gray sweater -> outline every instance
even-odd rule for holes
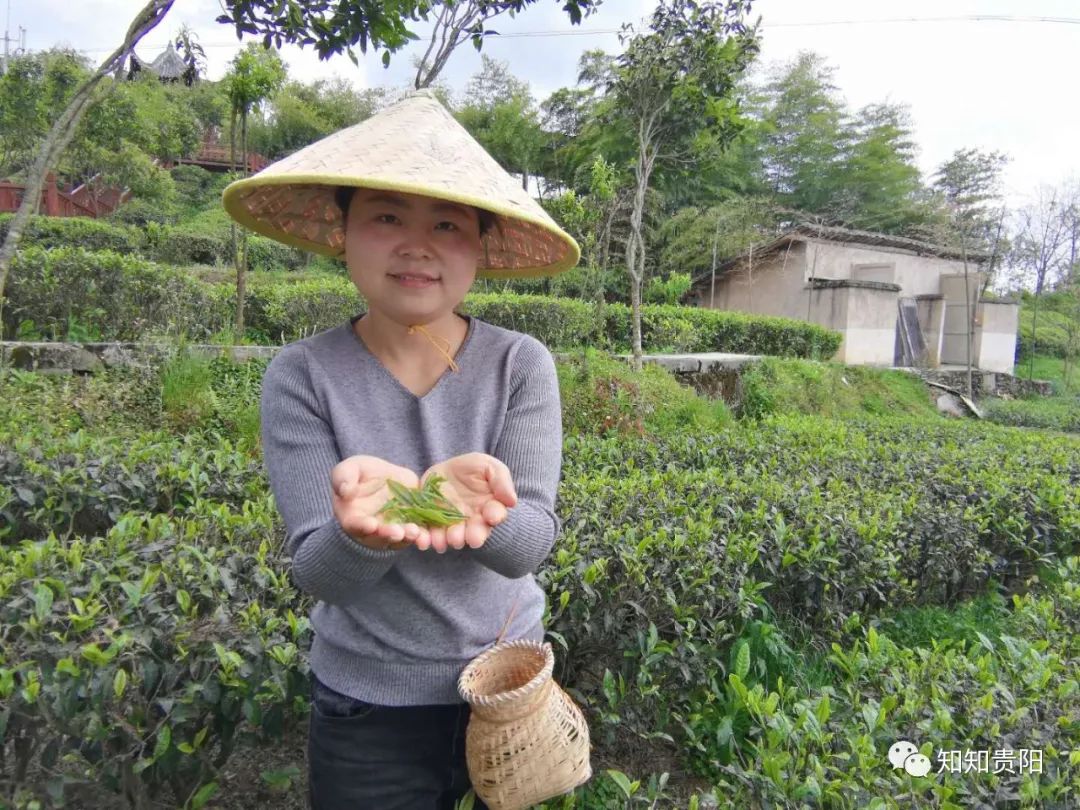
[[[309,664],[319,679],[334,690],[373,703],[398,706],[460,702],[455,681],[468,662],[494,642],[516,602],[516,610],[504,639],[543,639],[544,594],[531,576],[548,554],[561,526],[553,508],[561,470],[562,423],[556,370],[549,350],[535,338],[469,317],[467,335],[455,358],[460,371],[447,370],[429,393],[419,398],[398,382],[346,324],[288,345],[270,363],[264,378],[261,406],[263,452],[275,501],[284,521],[295,584],[318,600],[310,616],[315,634]],[[346,535],[332,513],[330,471],[339,461],[357,454],[374,455],[422,475],[431,465],[467,452],[484,452],[502,460],[510,469],[519,501],[480,549],[378,551],[367,548]]]

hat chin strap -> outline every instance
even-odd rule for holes
[[[449,352],[450,342],[444,338],[431,335],[425,327],[420,324],[409,326],[407,334],[412,335],[418,330],[423,334],[448,361],[451,370],[457,372],[460,370],[454,359]],[[442,342],[446,346],[440,346],[437,340]]]

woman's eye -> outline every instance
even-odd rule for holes
[[[442,229],[454,231],[459,230],[458,226],[454,222],[444,221],[438,224],[436,228],[441,230]]]
[[[380,214],[376,216],[376,220],[383,223],[392,224],[397,221],[397,217],[392,214]]]

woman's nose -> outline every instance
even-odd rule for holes
[[[406,228],[403,233],[397,249],[398,255],[411,258],[430,258],[432,254],[429,234],[419,229],[413,228]]]

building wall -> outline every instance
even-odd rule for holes
[[[896,336],[897,291],[848,287],[830,287],[810,290],[811,303],[809,320],[842,333],[842,342],[834,359],[846,363],[891,366],[893,362]]]
[[[870,280],[900,284],[902,297],[942,293],[939,280],[942,275],[963,274],[964,265],[962,261],[921,256],[890,248],[811,240],[806,243],[805,280],[812,276],[818,278]],[[976,266],[969,263],[969,273],[975,273]]]
[[[941,295],[931,295],[920,299],[917,304],[920,324],[927,347],[926,363],[930,368],[940,365],[944,331],[945,301]]]
[[[976,316],[978,326],[975,336],[975,344],[973,350],[977,366],[983,370],[1013,373],[1014,367],[1019,305],[1012,303],[983,301],[979,303]]]
[[[785,317],[814,323],[841,332],[844,339],[835,359],[852,364],[893,365],[895,355],[898,297],[922,297],[918,304],[919,319],[927,345],[929,366],[957,362],[956,357],[966,355],[964,334],[953,334],[964,320],[964,263],[875,246],[862,246],[808,239],[800,241],[754,262],[751,275],[746,259],[717,278],[715,294],[715,309]],[[976,331],[973,340],[973,359],[981,369],[1012,372],[1017,316],[1017,305],[983,302],[976,312]],[[855,287],[811,288],[810,278],[884,282],[900,285],[900,292]],[[709,307],[709,281],[707,277],[695,287],[690,299],[697,306]],[[975,299],[983,279],[973,263],[968,265],[968,280],[971,302]]]
[[[746,262],[727,271],[716,280],[715,309],[794,318],[806,320],[807,302],[801,267],[806,246],[801,243],[792,243],[790,252],[786,249],[770,254],[751,266]],[[695,290],[697,306],[709,308],[709,281],[707,277]]]

